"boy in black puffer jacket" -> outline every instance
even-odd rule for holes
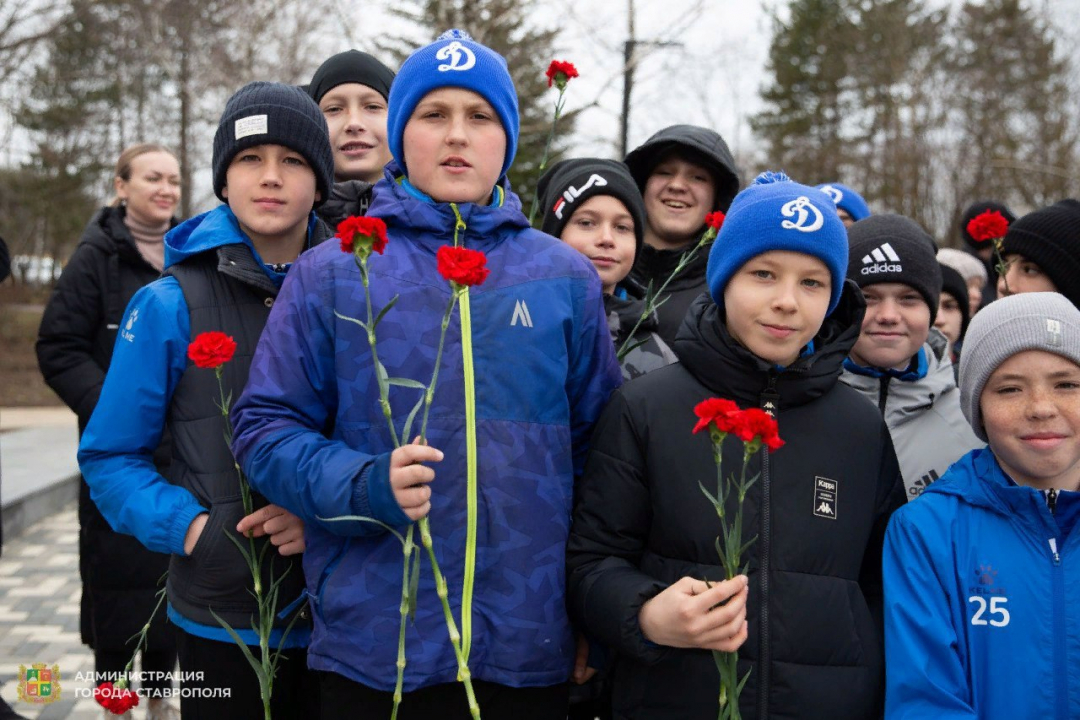
[[[736,198],[710,254],[707,275],[710,294],[693,304],[672,347],[680,361],[627,384],[613,395],[594,432],[568,544],[569,604],[577,625],[620,653],[613,677],[614,718],[715,718],[719,675],[708,649],[739,652],[739,676],[751,671],[739,701],[743,718],[789,717],[860,720],[881,715],[884,697],[881,577],[882,538],[890,515],[904,500],[898,465],[885,424],[873,404],[838,381],[845,358],[858,337],[864,305],[856,286],[845,282],[849,241],[830,199],[820,191],[768,173]],[[716,481],[710,438],[692,434],[695,405],[713,395],[773,413],[785,445],[777,452],[752,457],[747,477],[761,473],[745,499],[743,536],[758,538],[744,555],[749,573],[726,582],[714,545],[721,528],[717,515],[697,485]],[[743,443],[728,436],[723,449],[723,465],[729,472],[742,461]]]
[[[619,361],[624,381],[676,361],[674,354],[657,333],[658,323],[656,311],[641,319],[645,308],[645,293],[642,287],[627,277],[643,245],[644,229],[644,208],[641,196],[625,165],[614,160],[583,158],[561,161],[553,165],[538,182],[538,193],[544,213],[541,228],[545,232],[561,239],[589,258],[600,275],[609,329],[617,352],[625,346],[629,349]]]

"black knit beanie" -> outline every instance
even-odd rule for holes
[[[331,56],[316,70],[306,89],[315,102],[319,103],[325,94],[338,85],[349,83],[356,83],[370,87],[388,99],[391,86],[395,76],[393,71],[373,56],[367,53],[355,50],[349,50]]]
[[[877,214],[854,223],[847,229],[850,246],[848,276],[861,288],[878,283],[900,283],[912,287],[922,296],[929,307],[931,326],[936,318],[942,284],[940,267],[936,257],[936,246],[933,240],[917,223],[903,216],[892,214]]]
[[[978,250],[989,246],[989,240],[977,241],[970,235],[967,229],[969,222],[982,213],[995,211],[1000,212],[1010,226],[1017,218],[1006,205],[998,202],[989,200],[982,200],[971,204],[964,212],[960,220],[960,232],[963,239],[971,248]]]
[[[970,319],[970,310],[968,290],[965,280],[958,271],[951,267],[939,262],[942,276],[942,292],[947,293],[954,298],[958,305],[962,316],[961,332],[960,337],[964,338]]]
[[[538,195],[544,212],[541,230],[555,237],[559,237],[575,210],[591,197],[598,195],[610,195],[621,201],[633,218],[636,243],[636,251],[640,252],[644,236],[645,212],[641,194],[627,167],[620,161],[592,158],[561,160],[549,168],[538,182]]]
[[[228,100],[214,137],[212,163],[214,192],[219,199],[225,201],[222,191],[226,184],[226,173],[234,157],[241,151],[255,146],[271,144],[287,147],[302,155],[308,162],[314,172],[319,199],[314,204],[320,206],[329,196],[329,189],[333,182],[334,163],[327,122],[317,104],[298,87],[281,83],[253,82],[241,88]]]
[[[1034,262],[1050,279],[1060,293],[1066,297],[1076,306],[1080,308],[1080,201],[1073,199],[1065,199],[1045,208],[1034,211],[1011,223],[1003,243],[1003,254],[1017,253]]]

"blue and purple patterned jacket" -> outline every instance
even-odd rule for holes
[[[449,327],[428,427],[428,443],[446,454],[435,470],[430,518],[435,547],[474,677],[515,687],[550,685],[567,681],[575,648],[565,608],[565,556],[575,476],[581,472],[591,428],[621,376],[606,324],[599,280],[591,264],[570,246],[529,227],[516,195],[497,187],[494,205],[431,203],[394,179],[400,172],[393,163],[375,190],[369,214],[387,222],[389,242],[385,252],[368,260],[374,314],[399,297],[377,328],[379,358],[391,377],[430,381],[443,317],[452,290],[436,270],[436,250],[454,242],[486,253],[491,276],[461,299]],[[393,535],[368,522],[326,522],[327,518],[361,514],[403,529],[408,522],[389,490],[388,467],[393,444],[378,399],[378,386],[364,329],[336,314],[366,319],[364,290],[354,259],[332,242],[303,255],[288,275],[259,344],[245,392],[234,408],[235,454],[253,484],[266,497],[300,515],[306,522],[305,574],[315,620],[308,665],[389,692],[395,685],[403,547]],[[456,680],[456,663],[427,557],[423,556],[416,619],[407,629],[404,691]],[[390,400],[398,435],[422,391],[391,385]]]

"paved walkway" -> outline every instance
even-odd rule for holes
[[[77,466],[75,455],[77,442],[76,417],[66,408],[0,408],[0,473],[4,522],[4,543],[0,565],[0,696],[22,716],[44,720],[100,720],[103,711],[92,698],[94,661],[91,651],[81,643],[79,628],[80,581],[78,569]],[[57,701],[35,706],[18,700],[19,666],[30,668],[37,663],[60,667],[60,691]],[[140,707],[134,716],[141,720],[146,712]],[[82,673],[86,680],[75,680]]]

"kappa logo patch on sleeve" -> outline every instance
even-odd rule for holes
[[[822,477],[815,476],[813,515],[835,520],[837,516],[837,507],[838,485],[837,481]]]

